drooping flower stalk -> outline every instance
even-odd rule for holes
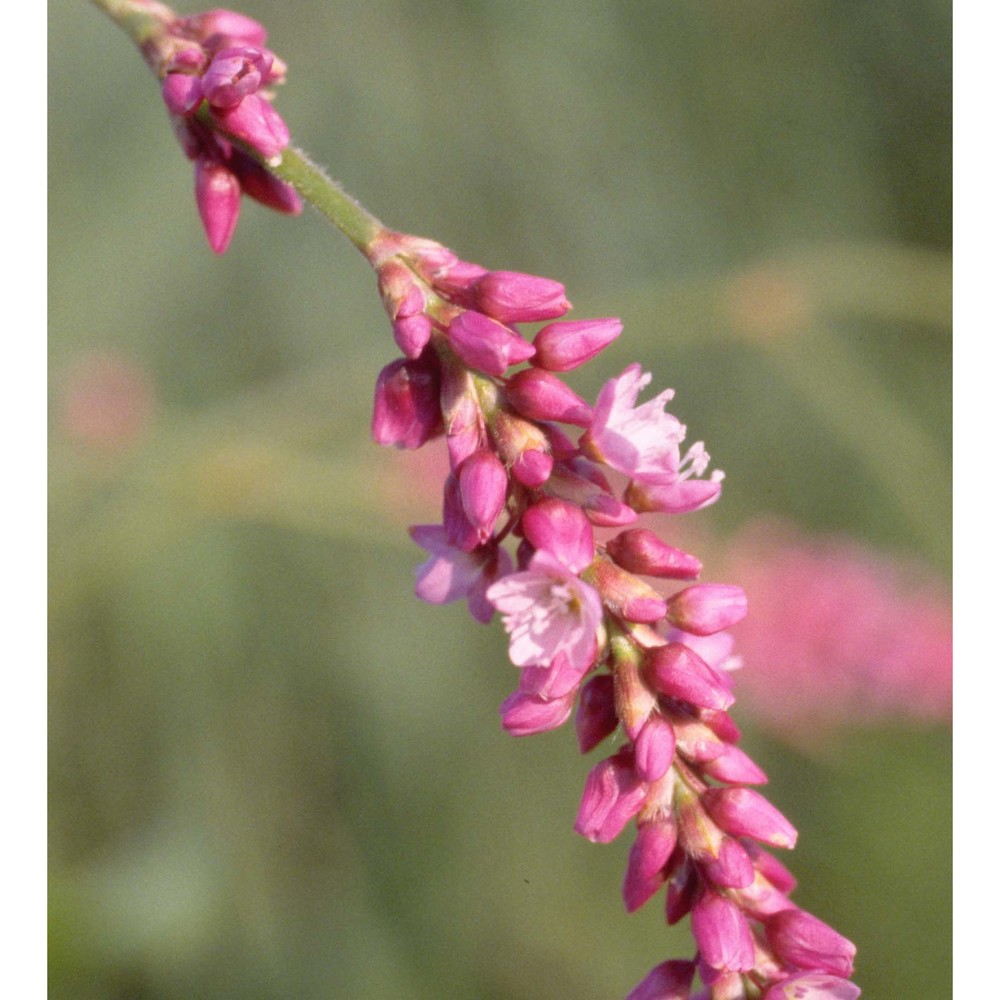
[[[702,563],[637,523],[644,512],[686,513],[717,501],[723,474],[708,475],[709,455],[700,441],[683,450],[686,428],[666,409],[672,389],[638,402],[652,378],[636,363],[606,382],[592,407],[557,376],[588,362],[622,333],[619,319],[565,320],[571,307],[560,282],[472,264],[436,242],[388,230],[288,144],[288,131],[262,87],[283,81],[286,67],[265,47],[266,31],[257,22],[225,9],[185,18],[150,0],[93,0],[129,33],[162,83],[162,97],[195,172],[196,201],[212,250],[224,252],[233,234],[242,193],[293,215],[305,197],[330,218],[369,259],[401,357],[384,368],[377,379],[371,432],[377,443],[412,449],[443,435],[450,456],[440,524],[414,526],[410,535],[430,556],[417,570],[416,593],[431,604],[465,599],[474,618],[487,623],[497,611],[509,636],[509,657],[520,672],[518,686],[501,707],[501,724],[514,736],[556,729],[574,713],[580,750],[587,753],[620,729],[623,745],[592,769],[585,785],[574,829],[595,842],[609,843],[634,822],[635,835],[621,892],[631,912],[662,891],[669,924],[690,914],[696,954],[657,966],[629,993],[629,1000],[851,1000],[861,992],[850,981],[855,946],[790,900],[796,881],[766,848],[791,849],[798,835],[789,821],[754,788],[767,777],[737,745],[741,733],[727,712],[734,701],[726,669],[733,658],[726,630],[746,615],[746,597],[738,586],[697,582]],[[647,579],[678,583],[668,594]],[[522,324],[545,324],[529,339]]]

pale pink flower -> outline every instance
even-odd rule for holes
[[[856,1000],[861,994],[861,989],[849,981],[821,972],[807,972],[791,977],[770,987],[761,1000]]]
[[[665,412],[666,405],[674,397],[674,390],[668,389],[641,405],[636,405],[639,394],[651,381],[651,373],[643,373],[639,364],[632,364],[618,377],[608,381],[597,396],[592,424],[581,440],[583,450],[597,461],[602,462],[634,479],[649,483],[672,483],[677,479],[681,460],[679,446],[687,430],[674,416]]]
[[[592,664],[596,653],[598,629],[602,621],[603,611],[600,597],[594,589],[582,581],[558,559],[547,551],[537,551],[525,571],[508,575],[491,586],[485,596],[502,615],[504,627],[510,635],[509,657],[518,667],[549,666],[559,653],[564,653],[573,669],[584,670]]]
[[[485,546],[469,553],[450,543],[446,528],[436,525],[418,525],[410,529],[411,538],[430,553],[430,558],[416,569],[415,593],[428,603],[443,604],[467,598],[470,613],[478,622],[488,622],[493,615],[493,605],[485,598],[486,590],[496,579],[509,572],[512,567],[510,558],[506,551],[495,546]]]

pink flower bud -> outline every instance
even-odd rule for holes
[[[725,836],[719,845],[717,856],[702,860],[704,873],[716,886],[724,888],[745,888],[753,883],[755,875],[753,861],[745,848],[738,841]]]
[[[562,725],[571,714],[575,695],[571,694],[561,699],[547,700],[529,695],[517,690],[502,703],[500,711],[503,727],[511,736],[524,736],[552,730]]]
[[[589,405],[562,381],[547,372],[537,368],[528,368],[516,373],[508,382],[505,390],[508,400],[521,414],[533,420],[551,420],[574,424],[583,427],[588,425],[592,417],[592,411]]]
[[[591,570],[592,581],[611,610],[628,621],[651,624],[663,618],[666,612],[666,602],[660,594],[643,581],[622,569],[606,558],[601,557],[596,560]]]
[[[216,9],[184,18],[181,23],[187,31],[203,42],[213,36],[221,36],[232,42],[241,42],[247,45],[263,45],[266,40],[267,32],[264,26],[248,16],[227,9]]]
[[[668,602],[668,621],[677,627],[700,636],[705,636],[724,630],[744,618],[747,612],[746,594],[741,587],[721,584],[696,584],[673,595]]]
[[[819,919],[797,907],[776,913],[765,922],[765,932],[768,943],[778,957],[788,965],[794,968],[819,971],[846,978],[852,975],[856,948],[852,943]]]
[[[667,696],[710,709],[724,710],[735,702],[728,679],[717,671],[684,644],[673,642],[649,651],[645,663],[646,676],[657,691]]]
[[[197,108],[203,97],[201,80],[198,76],[181,73],[169,73],[163,80],[161,91],[164,102],[171,113],[177,115],[188,115]]]
[[[797,880],[783,863],[777,858],[756,844],[748,841],[747,847],[756,868],[777,889],[783,893],[789,894],[796,888]]]
[[[509,367],[527,360],[534,352],[533,346],[503,324],[481,313],[464,309],[448,324],[447,335],[452,347],[466,365],[495,376],[502,376]]]
[[[430,340],[432,333],[432,323],[426,315],[418,314],[413,316],[403,317],[392,321],[393,338],[403,354],[410,359],[419,357]]]
[[[581,753],[586,753],[595,747],[617,728],[618,720],[615,708],[614,677],[610,674],[602,673],[592,678],[581,690],[575,722],[578,744]]]
[[[486,445],[486,435],[482,413],[471,374],[458,366],[449,364],[442,372],[440,403],[452,466],[456,467],[468,456]]]
[[[531,363],[547,370],[560,372],[574,369],[596,356],[622,332],[622,322],[616,318],[559,322],[546,325],[536,336],[534,342],[536,354]]]
[[[297,215],[302,212],[302,201],[292,185],[280,180],[266,170],[256,161],[239,150],[234,149],[228,164],[238,177],[243,193],[269,208],[286,214]]]
[[[722,752],[702,764],[703,771],[709,776],[717,780],[733,784],[766,784],[768,780],[765,772],[745,753],[737,747],[726,744],[723,748]]]
[[[760,1000],[856,1000],[861,994],[861,989],[847,980],[821,973],[809,971],[791,977],[771,986]]]
[[[211,249],[218,254],[225,253],[239,220],[241,192],[239,180],[228,167],[217,161],[199,157],[195,162],[195,194],[198,211]]]
[[[564,314],[570,309],[570,303],[566,300],[564,286],[556,281],[531,275],[502,271],[490,271],[477,280],[474,286],[475,303],[478,309],[503,323],[518,322],[530,322],[555,318]]]
[[[642,528],[625,530],[606,543],[606,550],[617,564],[629,572],[671,579],[695,579],[701,572],[703,566],[697,558],[662,542],[652,531]]]
[[[202,79],[202,90],[205,97],[214,107],[229,108],[236,106],[246,97],[259,90],[273,63],[273,56],[266,50],[254,47],[238,46],[223,49],[215,54]]]
[[[490,450],[479,450],[463,461],[458,472],[459,485],[463,508],[470,522],[476,530],[480,544],[486,542],[491,535],[495,523],[506,501],[508,478],[504,466]]]
[[[574,830],[594,842],[609,843],[622,831],[627,823],[641,808],[646,796],[646,786],[636,774],[630,752],[623,751],[599,763],[588,775]]]
[[[695,963],[689,961],[671,960],[654,967],[648,975],[628,993],[626,1000],[689,1000],[691,986],[696,969]]]
[[[523,485],[533,489],[539,487],[545,483],[551,474],[554,462],[552,455],[546,451],[539,449],[526,449],[518,455],[511,467],[511,474]]]
[[[692,908],[692,930],[703,961],[714,969],[727,972],[749,972],[755,965],[753,937],[749,925],[740,910],[734,903],[711,890],[707,890]]]
[[[372,425],[372,436],[376,443],[411,449],[419,447],[441,430],[441,415],[439,401],[439,378],[435,367],[428,363],[399,359],[384,367],[377,378]]]
[[[587,518],[579,508],[562,500],[546,499],[527,508],[522,517],[521,525],[526,539],[538,550],[547,550],[574,573],[578,573],[589,565],[594,557],[594,547],[593,530]]]
[[[647,782],[655,782],[665,775],[673,760],[676,740],[673,728],[668,721],[655,714],[646,722],[635,742],[635,768],[640,777]]]
[[[668,873],[665,910],[665,915],[668,925],[674,925],[686,916],[691,910],[700,881],[697,871],[689,856],[679,846],[675,851],[668,866]]]
[[[790,822],[761,794],[749,788],[732,787],[722,788],[714,787],[706,790],[701,796],[704,807],[715,822],[724,830],[735,837],[746,836],[772,846],[790,849],[794,847],[797,837],[797,832]]]
[[[251,94],[234,106],[225,108],[212,107],[212,115],[224,132],[251,147],[267,160],[277,157],[288,145],[290,137],[289,129],[281,117],[268,101],[256,94]]]

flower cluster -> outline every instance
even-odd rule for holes
[[[253,151],[266,161],[275,161],[289,144],[289,129],[272,105],[265,87],[283,82],[287,66],[264,45],[267,33],[263,25],[244,15],[221,8],[181,19],[159,4],[149,4],[150,12],[158,14],[162,27],[143,44],[144,56],[162,82],[162,95],[183,151],[194,164],[196,204],[212,251],[222,254],[227,249],[238,222],[242,193],[277,211],[295,215],[301,212],[302,202],[292,186],[271,175],[247,150]]]
[[[739,730],[727,712],[734,700],[726,666],[732,662],[729,629],[746,614],[746,597],[740,587],[698,582],[701,562],[637,523],[645,512],[681,513],[705,507],[720,496],[722,473],[704,477],[710,458],[700,442],[682,451],[686,429],[666,408],[671,392],[638,402],[651,377],[634,364],[603,386],[593,408],[557,376],[590,360],[621,333],[618,319],[562,320],[570,308],[562,284],[541,277],[480,268],[431,241],[383,231],[368,248],[401,357],[383,368],[376,385],[372,431],[378,443],[412,449],[444,434],[451,466],[444,485],[442,524],[412,527],[411,536],[430,556],[417,570],[416,593],[433,604],[465,599],[474,618],[485,623],[498,611],[510,639],[509,658],[520,671],[519,686],[501,706],[502,726],[515,737],[555,729],[574,713],[580,751],[587,753],[620,728],[623,746],[590,771],[574,828],[593,842],[610,842],[634,820],[636,830],[622,889],[626,909],[633,912],[664,888],[666,919],[672,924],[689,914],[697,951],[693,959],[658,965],[629,995],[629,1000],[784,1000],[851,1000],[861,992],[850,982],[855,948],[848,940],[789,900],[795,879],[767,849],[794,847],[797,831],[754,787],[767,777],[738,746]],[[669,595],[652,586],[648,578],[685,584]],[[519,324],[545,324],[528,340]]]

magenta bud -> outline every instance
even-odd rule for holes
[[[794,968],[825,972],[835,976],[851,977],[856,949],[852,943],[819,919],[800,909],[793,908],[778,912],[765,921],[765,932],[768,943],[780,960]]]
[[[711,890],[706,890],[692,909],[692,929],[702,960],[714,969],[726,972],[747,972],[753,969],[755,962],[753,937],[747,920],[736,904]]]
[[[503,727],[511,736],[524,736],[552,730],[563,724],[572,712],[574,697],[572,693],[563,698],[548,700],[516,691],[501,704],[500,712]]]
[[[674,579],[695,579],[700,573],[703,565],[697,558],[662,542],[651,530],[641,528],[623,531],[606,543],[606,550],[618,565],[631,573]]]
[[[717,736],[722,740],[728,743],[736,743],[742,738],[742,732],[726,711],[703,709],[699,712],[699,719]]]
[[[531,322],[555,318],[566,313],[571,307],[565,296],[564,285],[549,279],[515,272],[499,271],[489,271],[476,281],[473,289],[477,308],[503,323],[518,322]]]
[[[703,860],[703,868],[706,875],[716,886],[723,888],[745,888],[753,883],[755,876],[754,864],[746,849],[738,841],[724,836],[719,846],[717,856]]]
[[[635,742],[635,761],[636,771],[642,779],[648,782],[658,781],[666,773],[673,761],[676,741],[673,729],[669,722],[655,714],[644,725]]]
[[[540,449],[526,449],[518,455],[511,467],[511,472],[515,479],[523,485],[533,489],[538,487],[545,483],[551,474],[554,462],[552,455],[547,451]]]
[[[479,450],[463,461],[458,471],[459,486],[463,508],[470,522],[476,530],[480,544],[486,542],[492,534],[493,527],[506,501],[508,478],[504,466],[494,454],[487,450]]]
[[[790,849],[794,847],[797,837],[797,831],[782,813],[759,793],[752,789],[737,787],[713,787],[706,790],[702,795],[702,801],[706,810],[719,827],[734,837],[747,836],[771,846]]]
[[[214,107],[229,108],[236,106],[246,97],[258,91],[272,66],[273,57],[269,52],[255,47],[240,46],[223,49],[216,53],[202,78],[202,90],[205,97]]]
[[[275,210],[286,214],[297,215],[302,212],[302,201],[292,185],[279,180],[249,156],[238,150],[234,150],[228,164],[239,179],[243,193],[264,205]]]
[[[723,630],[743,619],[747,613],[747,598],[742,588],[737,586],[705,583],[693,585],[678,592],[669,599],[667,618],[672,625],[699,636],[707,636]]]
[[[735,702],[728,679],[682,643],[673,642],[650,650],[646,655],[645,670],[647,678],[659,693],[702,707],[725,710]]]
[[[398,359],[381,370],[376,383],[372,427],[372,436],[376,443],[410,449],[417,448],[441,431],[440,393],[439,378],[435,367],[421,362]]]
[[[748,841],[748,848],[754,864],[758,871],[779,891],[789,895],[797,886],[797,879],[780,860],[756,844]]]
[[[422,314],[418,314],[393,320],[392,327],[394,339],[401,352],[407,357],[413,359],[419,357],[430,340],[432,332],[432,324],[429,318]]]
[[[717,780],[733,784],[766,784],[768,780],[766,773],[744,752],[737,747],[728,744],[723,747],[722,752],[702,764],[702,768],[707,775]]]
[[[212,107],[211,114],[224,132],[251,147],[265,159],[270,160],[279,155],[287,147],[290,137],[289,129],[281,117],[268,101],[256,94],[251,94],[232,107],[224,108]]]
[[[593,842],[608,843],[618,836],[632,817],[641,809],[646,797],[646,785],[641,781],[634,768],[631,754],[625,750],[597,764],[588,775],[574,828],[580,834]]]
[[[662,596],[642,580],[623,570],[608,559],[601,557],[596,560],[591,571],[593,584],[600,592],[607,606],[628,621],[651,624],[663,618],[666,612],[666,603]]]
[[[408,266],[396,259],[390,259],[378,267],[378,287],[386,310],[391,320],[414,316],[423,312],[426,306],[426,295],[424,289]]]
[[[534,345],[537,351],[531,363],[545,369],[559,372],[571,370],[593,358],[622,333],[622,322],[616,318],[560,322],[547,325],[535,336]]]
[[[595,747],[617,728],[618,720],[615,708],[614,680],[612,674],[604,673],[597,675],[587,682],[581,690],[575,722],[576,733],[580,752],[585,754]]]
[[[573,572],[577,573],[588,566],[594,558],[594,547],[593,530],[590,523],[580,509],[574,505],[558,499],[546,499],[528,507],[522,516],[521,525],[525,537],[536,549],[549,551]]]
[[[495,376],[503,375],[509,367],[527,360],[534,352],[533,346],[504,325],[478,312],[463,309],[448,325],[447,334],[452,347],[466,365]]]
[[[689,1000],[691,987],[696,969],[695,962],[680,960],[671,960],[654,967],[646,977],[629,992],[625,1000]]]
[[[538,368],[528,368],[516,373],[507,383],[506,394],[509,401],[522,415],[532,420],[557,421],[587,427],[593,416],[592,408],[568,386],[556,377]]]
[[[224,253],[228,247],[239,219],[241,191],[239,180],[228,167],[217,161],[201,158],[195,161],[195,194],[198,211],[211,249],[218,254]]]
[[[262,24],[247,16],[227,9],[216,9],[185,18],[181,23],[194,36],[203,41],[213,36],[221,36],[232,42],[241,42],[247,45],[263,45],[267,37],[267,30]]]
[[[861,994],[860,988],[845,979],[818,972],[808,971],[793,976],[773,985],[765,992],[760,1000],[856,1000]]]
[[[201,102],[203,95],[200,77],[181,73],[169,73],[163,80],[161,91],[163,99],[168,109],[172,114],[181,115],[187,115],[194,111]]]
[[[696,893],[701,883],[695,866],[688,855],[679,846],[672,856],[668,865],[665,916],[668,925],[674,925],[686,916],[691,910]]]

